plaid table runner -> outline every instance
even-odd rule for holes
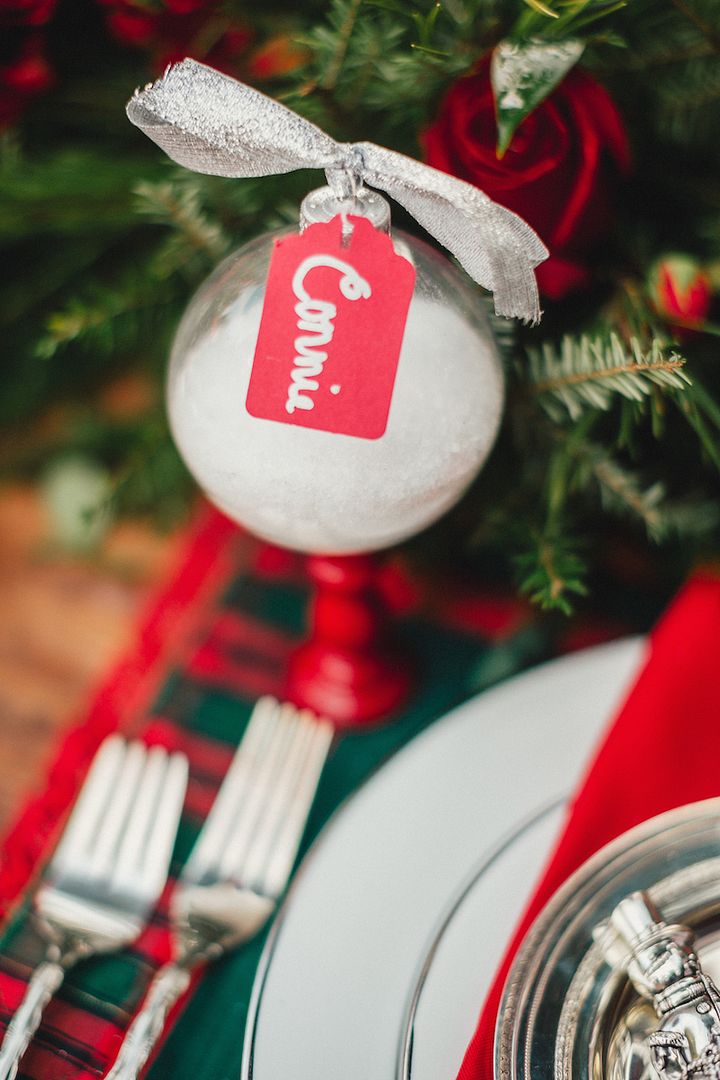
[[[6,839],[0,860],[0,909],[8,926],[0,943],[0,1026],[4,1029],[21,998],[32,968],[40,959],[42,947],[24,920],[28,887],[43,864],[101,740],[114,729],[185,751],[190,761],[190,782],[171,872],[177,873],[198,833],[257,698],[264,693],[279,695],[286,656],[303,632],[307,595],[299,559],[252,542],[217,512],[204,510],[192,533],[178,572],[157,599],[141,626],[136,647],[100,689],[79,725],[65,738],[42,795],[28,806]],[[413,699],[392,724],[340,735],[331,751],[305,837],[306,848],[338,804],[382,762],[428,724],[483,687],[539,658],[548,646],[525,608],[517,602],[438,589],[434,601],[392,568],[384,577],[385,591],[397,611],[401,633],[417,659],[421,679]],[[90,960],[70,972],[23,1061],[19,1076],[28,1080],[85,1080],[104,1076],[155,969],[168,957],[167,890],[151,924],[134,947],[121,954]],[[245,1021],[252,982],[264,941],[264,934],[196,979],[188,998],[176,1009],[169,1031],[146,1074],[153,1080],[234,1080],[239,1077]]]

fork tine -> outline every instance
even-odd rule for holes
[[[184,800],[188,773],[188,761],[184,755],[176,753],[167,757],[158,799],[150,819],[150,825],[139,870],[138,887],[148,898],[151,903],[161,892],[166,880],[176,836],[176,827]]]
[[[155,897],[159,890],[156,883],[166,875],[174,839],[172,824],[177,821],[180,808],[178,800],[182,796],[187,776],[186,760],[178,755],[169,756],[164,748],[157,745],[147,752],[133,802],[126,820],[119,849],[112,872],[111,888],[122,887],[123,883],[132,881],[134,889],[149,897]],[[149,863],[149,872],[144,872],[148,862],[148,853],[153,861]]]
[[[154,747],[147,752],[141,773],[138,779],[137,790],[127,818],[113,870],[113,883],[122,880],[127,880],[128,875],[135,875],[141,847],[145,840],[148,826],[148,814],[152,811],[163,776],[166,756],[165,751],[160,747]]]
[[[275,835],[292,794],[297,774],[311,740],[312,728],[292,706],[284,705],[283,712],[288,734],[286,751],[282,759],[277,762],[267,783],[257,817],[250,828],[250,823],[241,822],[239,830],[240,838],[235,841],[229,855],[233,860],[233,876],[241,881],[244,887],[253,887],[258,880],[271,848]]]
[[[332,724],[328,721],[314,718],[312,736],[303,764],[300,770],[293,796],[279,831],[275,837],[272,852],[259,887],[266,896],[278,896],[285,886],[297,854],[334,732]]]
[[[265,745],[248,780],[247,792],[240,807],[232,830],[227,839],[219,867],[219,877],[230,880],[236,878],[236,869],[242,862],[250,848],[255,831],[275,793],[275,780],[292,750],[294,739],[299,733],[294,719],[295,710],[292,706],[282,705],[279,709],[278,721],[272,736]]]
[[[112,735],[105,739],[94,758],[84,783],[48,869],[52,876],[59,875],[69,868],[77,866],[85,857],[90,844],[96,832],[109,798],[115,787],[116,779],[125,756],[125,742],[120,736]]]
[[[279,717],[279,703],[269,695],[260,699],[255,705],[244,736],[229,768],[203,828],[196,842],[182,874],[182,880],[196,882],[219,865],[228,836],[237,815],[238,805],[245,795],[248,779],[254,769],[256,760],[263,746],[271,736]]]
[[[134,804],[146,758],[146,747],[135,740],[127,745],[123,762],[108,804],[103,815],[102,825],[90,846],[88,876],[93,880],[109,878],[126,821]]]

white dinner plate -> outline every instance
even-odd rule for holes
[[[454,1080],[496,966],[551,845],[560,815],[557,809],[577,781],[595,743],[632,682],[646,650],[641,639],[627,639],[555,660],[475,697],[423,732],[385,765],[339,810],[305,860],[269,939],[256,978],[245,1037],[242,1080],[389,1080],[411,1067],[412,1080]]]

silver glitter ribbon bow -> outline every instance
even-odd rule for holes
[[[408,157],[369,142],[350,144],[338,143],[312,123],[262,93],[190,58],[168,68],[163,78],[136,93],[127,106],[128,117],[176,162],[196,172],[229,177],[258,177],[308,168],[325,168],[328,181],[338,198],[350,198],[364,182],[389,194],[454,255],[473,279],[494,293],[496,313],[535,323],[541,317],[534,267],[548,256],[547,250],[532,229],[521,218],[493,201],[476,187]]]

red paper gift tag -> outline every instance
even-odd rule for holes
[[[346,217],[348,235],[344,236],[343,217],[337,216],[329,222],[311,225],[301,234],[276,241],[271,261],[263,310],[246,401],[247,410],[254,417],[369,439],[381,438],[385,431],[415,275],[413,264],[395,252],[389,236],[378,231],[365,217]]]

